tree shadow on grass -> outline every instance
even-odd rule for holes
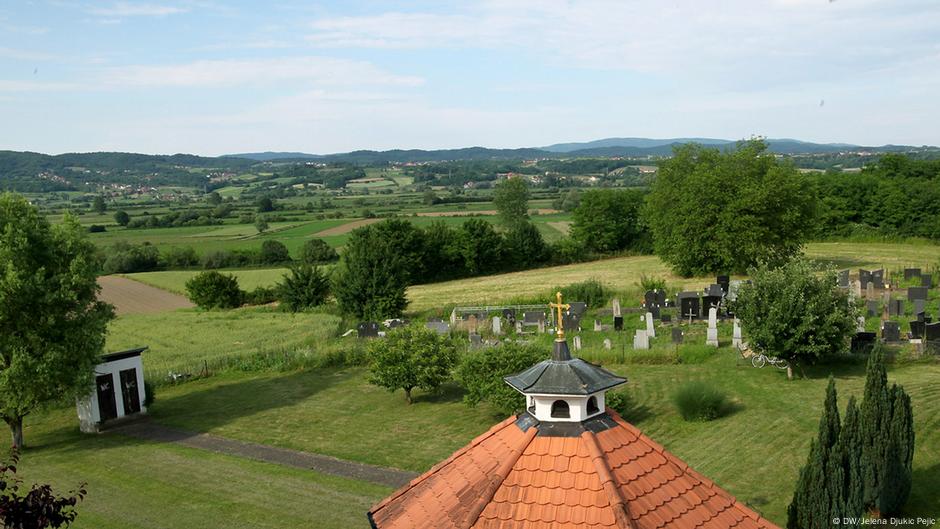
[[[909,499],[904,509],[904,513],[910,517],[927,517],[940,518],[940,463],[927,467],[914,468],[912,474],[912,491]]]
[[[422,402],[425,403],[438,404],[452,402],[458,402],[462,400],[466,391],[456,383],[451,381],[442,385],[438,390],[430,392],[420,392],[415,394],[413,398],[414,403]]]

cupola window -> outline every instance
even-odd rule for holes
[[[551,418],[570,418],[570,414],[569,407],[568,403],[564,400],[557,400],[553,402],[551,409]]]
[[[592,415],[597,413],[600,411],[597,404],[597,400],[596,396],[592,396],[588,399],[587,406],[587,411],[588,415]]]

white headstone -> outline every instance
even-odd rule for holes
[[[599,320],[594,319],[594,326],[593,328],[594,332],[601,332],[602,330],[602,325]]]
[[[605,349],[607,350],[611,350],[612,346],[612,343],[610,339],[609,338],[605,338],[603,344]]]
[[[573,346],[575,351],[580,351],[582,347],[581,339],[580,335],[577,335],[573,337]]]
[[[867,283],[866,290],[866,298],[870,299],[874,297],[874,283],[870,281]]]
[[[711,307],[709,311],[707,334],[706,345],[715,347],[719,346],[718,340],[717,323],[717,308]]]
[[[852,281],[852,291],[853,295],[857,298],[860,298],[862,294],[862,286],[860,281],[859,280],[856,280]]]
[[[647,312],[645,316],[646,324],[646,332],[649,338],[655,338],[656,336],[654,324],[654,320],[653,316],[651,312]]]
[[[642,330],[636,330],[634,338],[633,347],[636,350],[649,350],[649,337],[646,331]]]
[[[520,334],[523,332],[523,328],[522,321],[517,320],[515,324],[515,331]]]
[[[865,332],[865,317],[860,315],[857,319],[857,332]]]
[[[494,316],[492,320],[492,331],[494,335],[502,335],[501,324],[501,320],[499,316]]]
[[[620,301],[619,298],[615,298],[612,303],[613,307],[613,315],[614,317],[618,317],[622,316],[621,309]]]
[[[544,319],[538,321],[538,332],[540,333],[544,333],[546,328],[546,323]]]
[[[742,332],[739,321],[736,317],[733,321],[733,328],[732,347],[740,347],[742,343]]]

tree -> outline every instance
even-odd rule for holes
[[[301,251],[301,261],[308,264],[322,264],[332,262],[338,260],[339,256],[335,249],[330,246],[323,240],[314,238],[305,241]]]
[[[504,266],[504,254],[505,248],[503,236],[495,230],[492,224],[484,220],[474,218],[464,222],[460,230],[460,246],[464,261],[464,266],[469,275],[484,275],[501,270]]]
[[[59,496],[54,493],[51,486],[47,484],[32,486],[26,491],[22,479],[16,476],[18,459],[17,451],[15,450],[9,463],[0,463],[0,522],[4,527],[12,529],[38,529],[67,527],[75,520],[78,514],[75,508],[79,502],[83,500],[86,494],[86,484],[82,483],[78,488],[64,496]]]
[[[467,272],[463,255],[460,232],[450,227],[442,220],[435,220],[423,230],[424,250],[423,259],[427,282],[448,280],[466,276]]]
[[[514,224],[505,234],[505,246],[509,256],[508,261],[513,268],[524,269],[543,263],[549,259],[549,249],[535,225],[531,222],[525,221]]]
[[[739,143],[736,150],[724,153],[694,144],[676,147],[672,158],[662,163],[648,195],[645,216],[651,229],[656,253],[679,274],[685,276],[710,273],[743,272],[761,262],[780,264],[797,254],[804,240],[813,233],[816,204],[810,181],[791,164],[777,161],[767,150],[767,143],[760,139]]]
[[[92,210],[100,214],[104,213],[108,209],[104,199],[101,195],[96,195],[93,200],[92,205]]]
[[[289,273],[284,275],[277,288],[280,300],[287,309],[293,312],[297,312],[323,304],[328,297],[330,287],[328,278],[317,267],[307,263],[291,266]]]
[[[275,204],[271,197],[267,196],[263,196],[258,199],[257,204],[257,212],[261,213],[265,213],[270,212],[275,210]]]
[[[598,189],[585,192],[581,197],[579,203],[573,214],[573,222],[571,226],[571,237],[587,250],[603,253],[615,252],[639,246],[644,235],[644,230],[641,225],[640,214],[643,202],[643,193],[636,190],[622,190]]]
[[[885,473],[882,492],[878,506],[878,510],[884,515],[894,515],[899,514],[910,494],[912,486],[912,463],[914,447],[914,435],[911,399],[900,386],[893,384],[889,394],[889,401],[891,405],[891,421],[889,425],[889,438],[886,453]]]
[[[858,518],[864,511],[862,497],[864,486],[862,481],[861,460],[860,415],[854,396],[849,399],[839,441],[839,452],[842,458],[843,476],[845,480],[843,488],[844,494],[844,510],[846,518]],[[857,524],[844,524],[857,528]]]
[[[528,220],[528,209],[529,191],[526,181],[520,176],[511,177],[496,184],[493,195],[493,201],[499,216],[504,225],[509,226]]]
[[[351,233],[341,260],[334,273],[332,290],[343,312],[360,318],[377,320],[400,316],[408,302],[405,293],[413,277],[422,277],[421,255],[423,244],[420,231],[407,221],[391,219],[379,223],[358,228]]]
[[[456,350],[450,340],[425,327],[417,324],[398,328],[388,333],[384,340],[374,340],[369,345],[370,375],[370,383],[394,391],[398,389],[404,390],[407,403],[412,404],[412,390],[416,388],[433,391],[450,378],[450,374],[457,358]]]
[[[779,267],[762,265],[750,271],[752,283],[743,285],[733,306],[734,313],[739,319],[753,346],[789,361],[788,378],[792,379],[794,363],[814,363],[817,359],[844,351],[849,337],[855,331],[857,308],[849,301],[847,292],[835,287],[835,274],[831,270],[817,276],[808,260],[794,259]]]
[[[217,206],[221,204],[223,200],[221,196],[218,192],[213,191],[206,195],[207,203],[213,206]]]
[[[53,226],[22,195],[0,194],[0,263],[4,264],[0,278],[0,369],[0,414],[11,429],[14,448],[23,447],[23,417],[41,405],[68,397],[77,398],[86,396],[93,387],[94,367],[104,346],[107,324],[114,316],[112,307],[98,300],[96,250],[75,217],[68,213],[61,224]]]
[[[239,288],[236,276],[222,274],[216,271],[206,271],[195,275],[186,282],[185,286],[189,299],[200,308],[207,309],[220,308],[224,309],[235,308],[241,305],[244,293]]]
[[[262,215],[255,216],[254,225],[258,233],[262,233],[266,231],[269,227],[266,218]]]
[[[472,407],[483,401],[487,402],[502,413],[509,414],[525,409],[525,397],[503,381],[505,376],[516,374],[547,358],[544,350],[536,345],[513,342],[506,342],[497,347],[488,347],[464,356],[456,370],[455,376],[458,382],[466,391],[463,401]]]
[[[125,211],[121,210],[114,213],[114,219],[117,224],[121,226],[127,226],[130,221],[130,215]]]
[[[290,261],[291,259],[287,247],[279,241],[273,240],[266,240],[262,242],[259,258],[260,262],[264,264],[278,264]]]

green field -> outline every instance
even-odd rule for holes
[[[77,529],[122,529],[131,527],[157,529],[198,528],[261,528],[312,527],[336,529],[369,527],[365,514],[370,506],[391,492],[389,488],[368,483],[178,446],[144,441],[114,434],[84,435],[77,432],[74,407],[40,415],[30,421],[26,433],[28,447],[22,455],[18,474],[31,482],[49,482],[63,493],[86,481],[88,496],[79,506],[79,516],[73,527]]]
[[[118,351],[147,345],[151,348],[143,355],[144,366],[149,378],[165,377],[168,371],[191,373],[199,373],[207,362],[210,369],[222,362],[255,353],[302,352],[317,354],[338,329],[339,317],[315,313],[287,313],[261,308],[248,308],[231,311],[211,311],[187,310],[154,314],[136,314],[120,316],[110,324],[107,340],[107,350]]]

